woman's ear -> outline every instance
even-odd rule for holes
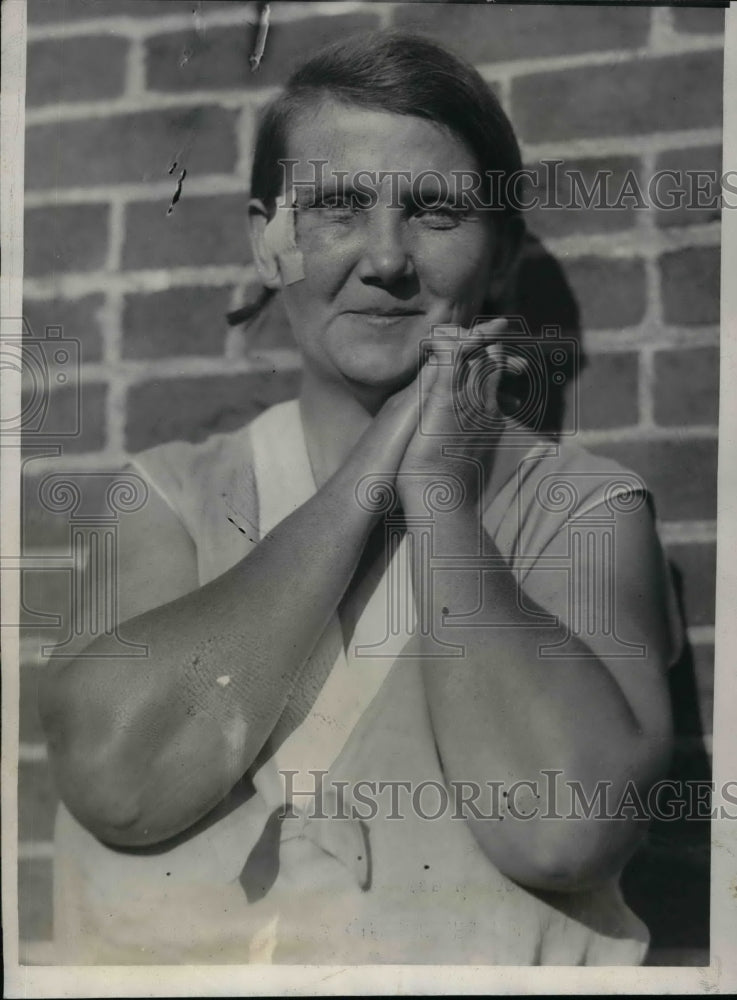
[[[522,253],[526,231],[524,222],[518,215],[502,220],[499,230],[495,248],[490,291],[492,299],[497,302],[502,301],[505,297],[504,293],[513,277]]]
[[[265,236],[266,227],[270,220],[269,212],[263,202],[259,199],[250,199],[249,204],[249,233],[253,256],[260,279],[263,285],[272,290],[277,290],[283,287],[276,255],[270,247]]]

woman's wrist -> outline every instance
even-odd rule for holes
[[[430,479],[423,485],[418,483],[413,489],[399,488],[400,500],[410,531],[412,524],[432,525],[433,551],[448,555],[481,555],[481,540],[483,531],[482,508],[479,496],[473,491],[466,490],[463,483],[455,477],[439,478]]]
[[[380,506],[376,492],[377,488],[371,489],[372,476],[350,460],[338,469],[323,486],[319,492],[329,511],[332,512],[338,524],[343,524],[367,536],[380,516]],[[376,476],[377,483],[380,477]]]

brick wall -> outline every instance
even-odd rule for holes
[[[280,313],[246,331],[227,328],[224,312],[241,305],[255,282],[246,239],[246,196],[254,115],[299,58],[321,41],[390,24],[429,33],[471,59],[494,85],[519,134],[526,164],[557,157],[591,177],[597,168],[649,177],[655,169],[720,169],[723,11],[712,9],[344,3],[272,4],[272,27],[260,73],[247,69],[254,38],[255,3],[186,0],[28,0],[25,314],[37,337],[51,324],[81,342],[81,434],[63,442],[62,458],[49,458],[49,448],[27,451],[25,491],[27,551],[54,554],[66,546],[66,519],[41,515],[34,501],[40,477],[50,469],[96,470],[115,467],[127,453],[176,436],[199,439],[216,430],[237,426],[271,403],[295,394],[300,363]],[[679,729],[678,767],[704,774],[703,733],[709,750],[713,680],[715,516],[719,297],[719,214],[712,210],[669,212],[624,210],[535,212],[527,220],[558,264],[554,279],[572,289],[580,311],[586,364],[579,383],[584,444],[635,469],[651,484],[688,625],[689,649],[672,675]],[[50,930],[50,839],[55,801],[33,702],[41,642],[55,642],[63,628],[36,628],[38,609],[65,616],[67,574],[40,570],[24,573],[26,620],[21,701],[20,917],[27,961],[43,961]],[[679,840],[658,833],[628,872],[628,891],[649,918],[660,961],[686,961],[707,943],[708,872],[703,836],[691,826]],[[540,253],[530,258],[525,295],[533,312],[552,272],[539,270]],[[675,872],[680,872],[681,904],[666,915],[659,898]],[[188,170],[181,199],[167,214],[181,168]]]

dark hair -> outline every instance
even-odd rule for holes
[[[495,95],[477,70],[429,39],[398,31],[379,31],[330,44],[294,72],[281,93],[263,110],[258,126],[251,178],[251,196],[260,199],[270,208],[281,193],[283,173],[279,163],[287,158],[291,124],[308,108],[328,98],[360,107],[423,118],[446,128],[463,141],[475,156],[483,182],[479,194],[488,198],[492,181],[486,170],[509,175],[522,169],[520,150],[510,122]],[[229,315],[232,323],[242,322],[254,315],[270,296],[266,289],[260,301]],[[504,216],[516,215],[520,210],[512,203],[501,201],[498,209]],[[500,185],[502,195],[507,185]]]
[[[278,162],[286,158],[290,126],[300,114],[324,97],[364,108],[423,118],[447,128],[462,140],[474,154],[481,173],[490,170],[512,173],[522,168],[520,152],[512,127],[497,98],[477,71],[434,42],[403,32],[387,31],[352,37],[325,48],[296,71],[289,79],[283,92],[265,108],[259,124],[251,178],[251,194],[268,204],[280,194],[279,187],[282,177]],[[514,206],[507,203],[502,206],[505,212],[516,212]]]

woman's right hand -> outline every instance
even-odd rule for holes
[[[336,475],[345,475],[352,477],[355,485],[363,476],[372,474],[393,480],[400,467],[408,446],[418,428],[421,408],[428,388],[428,374],[431,379],[435,369],[426,369],[422,378],[418,375],[406,386],[388,398],[377,413],[357,443],[346,462]]]

